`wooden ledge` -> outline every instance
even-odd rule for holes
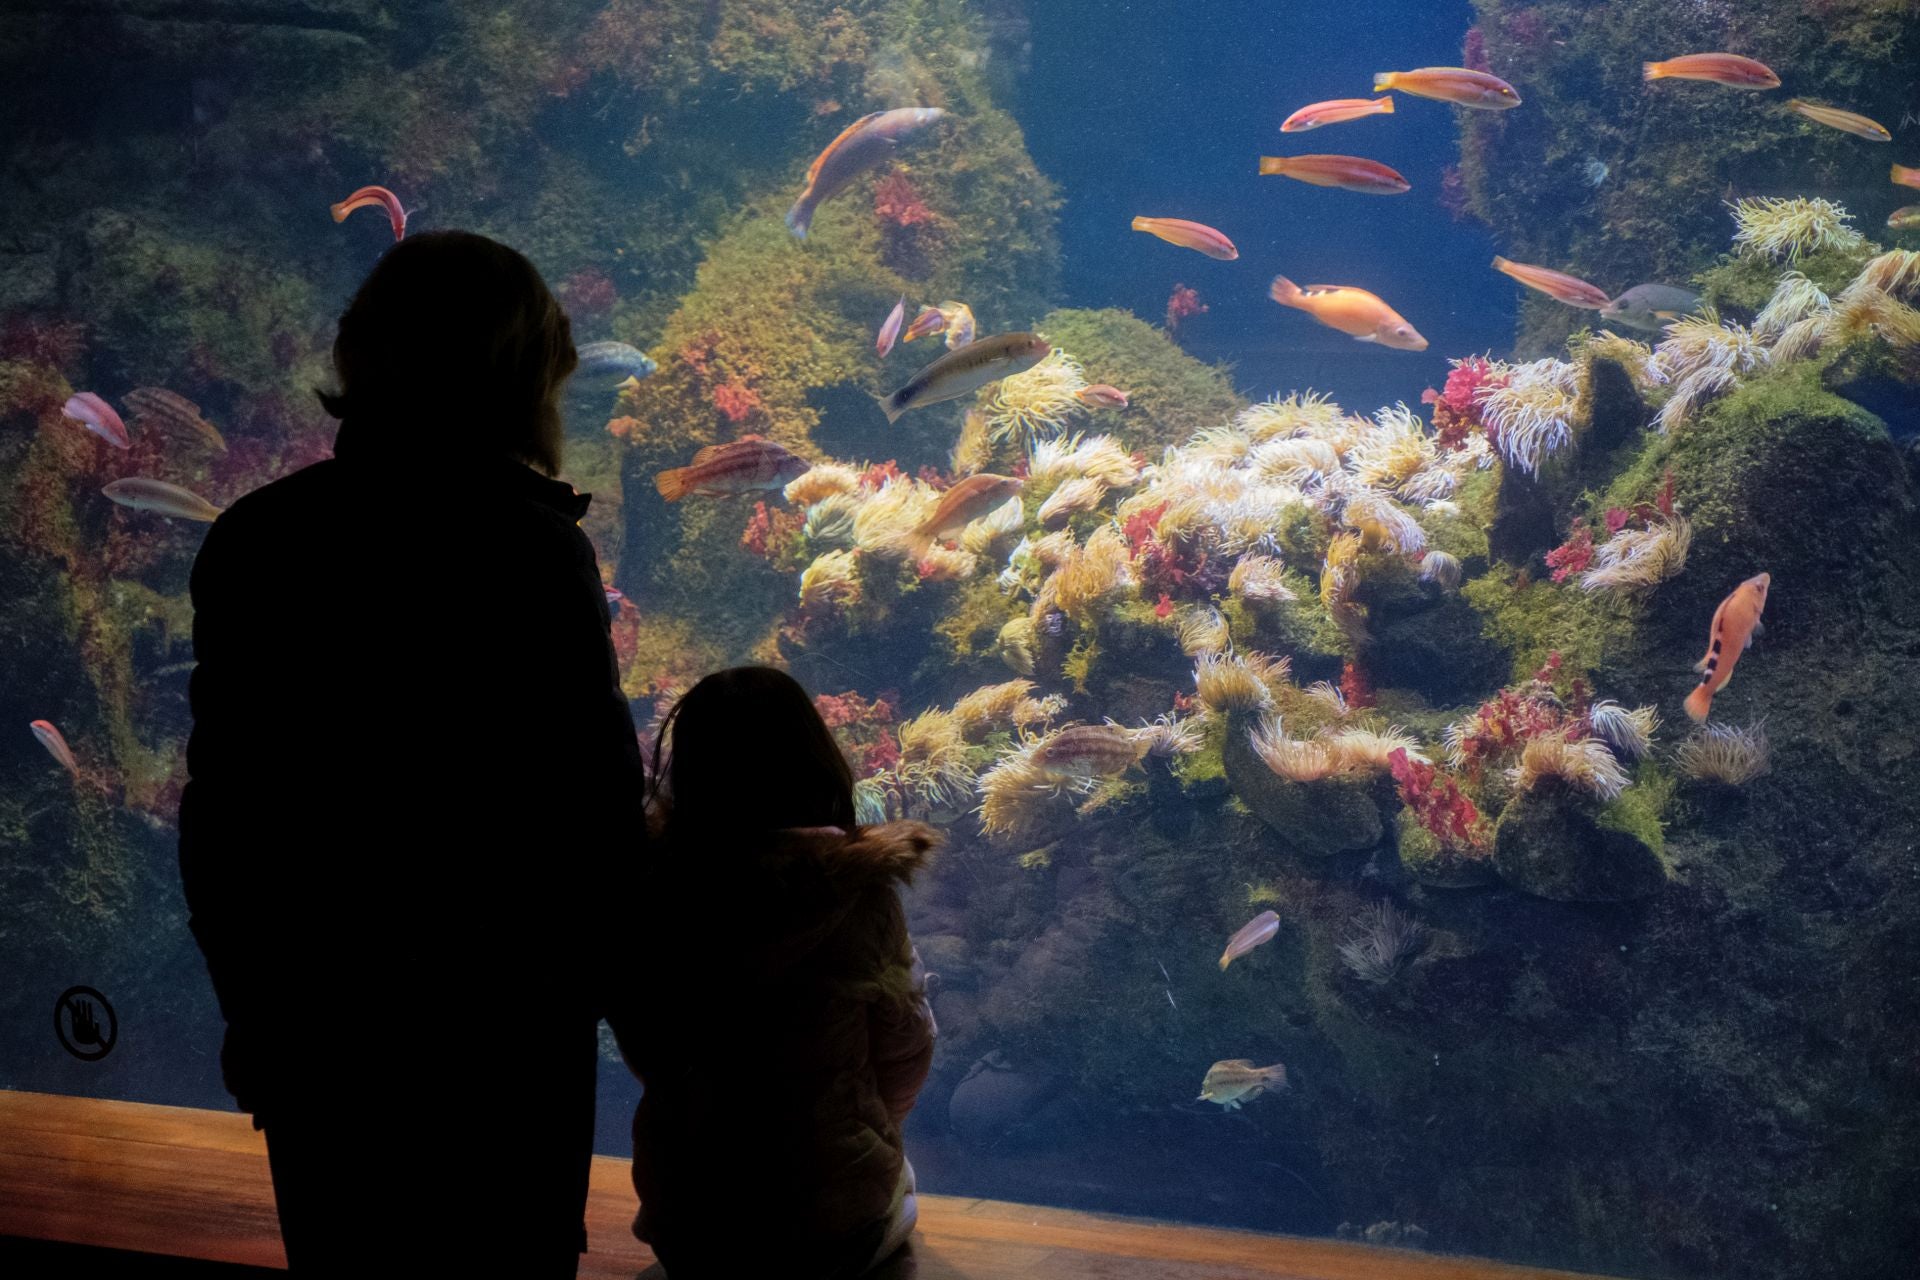
[[[263,1139],[241,1114],[0,1090],[0,1235],[272,1268],[284,1268]],[[1572,1273],[1372,1247],[1339,1241],[1194,1227],[978,1199],[924,1195],[915,1245],[919,1280],[1262,1280],[1575,1280]],[[626,1160],[595,1157],[588,1210],[590,1252],[582,1259],[581,1277],[630,1280],[654,1261],[629,1230],[636,1206]]]

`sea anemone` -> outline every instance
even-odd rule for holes
[[[1607,802],[1615,798],[1630,784],[1630,779],[1605,741],[1592,737],[1570,738],[1566,731],[1535,735],[1526,741],[1518,765],[1507,770],[1507,777],[1518,790],[1530,790],[1543,779],[1554,778]]]
[[[1246,460],[1253,470],[1264,476],[1301,487],[1320,481],[1341,468],[1342,462],[1339,454],[1328,441],[1314,437],[1301,436],[1272,440],[1254,447]]]
[[[1309,685],[1302,691],[1306,696],[1322,703],[1338,719],[1343,719],[1351,712],[1345,695],[1337,685],[1327,680],[1321,680]]]
[[[1510,368],[1504,384],[1483,386],[1478,393],[1483,421],[1494,435],[1501,456],[1514,468],[1536,475],[1545,458],[1570,444],[1579,383],[1577,365],[1548,358]]]
[[[1011,724],[1014,713],[1029,701],[1035,683],[1027,679],[1016,680],[982,687],[964,696],[954,703],[951,714],[965,736],[974,737],[995,726]]]
[[[1031,446],[1028,455],[1027,484],[1034,487],[1056,484],[1078,474],[1074,464],[1074,457],[1082,438],[1077,433],[1038,441]]]
[[[1341,772],[1346,766],[1326,740],[1321,738],[1298,740],[1287,738],[1279,716],[1264,716],[1250,732],[1249,742],[1254,751],[1275,775],[1295,782],[1306,783],[1322,780]]]
[[[1269,605],[1295,600],[1297,595],[1286,585],[1282,562],[1275,557],[1256,554],[1241,556],[1228,577],[1228,590],[1248,602]]]
[[[984,410],[977,405],[967,411],[963,418],[961,430],[949,452],[949,469],[957,479],[984,470],[992,458],[992,440],[987,416]]]
[[[1183,652],[1190,657],[1221,653],[1228,647],[1230,638],[1227,623],[1218,610],[1210,607],[1197,607],[1184,610],[1179,617],[1176,628],[1178,639]]]
[[[789,502],[797,506],[810,506],[832,495],[855,493],[860,486],[860,472],[849,466],[835,462],[817,464],[787,484],[783,492]]]
[[[1711,310],[1688,316],[1670,325],[1655,354],[1673,383],[1673,391],[1655,419],[1660,430],[1667,433],[1690,420],[1702,404],[1737,384],[1741,377],[1770,364],[1773,357],[1765,344],[1751,331],[1739,324],[1722,324],[1715,313]]]
[[[1348,921],[1348,935],[1338,944],[1338,953],[1349,971],[1363,981],[1376,985],[1389,984],[1421,950],[1427,937],[1426,926],[1397,910],[1388,901],[1380,900],[1372,910],[1358,913]]]
[[[905,560],[914,558],[923,541],[918,531],[940,501],[938,491],[912,478],[896,477],[890,479],[861,502],[853,518],[856,544],[863,550],[888,559]]]
[[[851,546],[855,539],[855,515],[859,503],[851,493],[833,492],[813,502],[807,507],[802,532],[805,539],[811,544],[829,546]]]
[[[916,574],[923,582],[942,582],[963,580],[972,576],[979,569],[979,557],[963,549],[950,549],[938,542],[925,547],[915,565]]]
[[[1001,628],[996,638],[994,652],[1007,667],[1022,675],[1032,675],[1035,669],[1033,624],[1024,616],[1011,619]]]
[[[1081,365],[1063,350],[1055,346],[1045,358],[1028,370],[999,380],[986,394],[982,406],[986,412],[989,435],[992,440],[1011,440],[1023,446],[1061,434],[1072,417],[1084,410],[1075,394],[1087,385]]]
[[[1270,399],[1240,411],[1233,421],[1234,429],[1256,443],[1299,435],[1329,437],[1345,430],[1345,412],[1327,396],[1310,391],[1292,393],[1284,399]]]
[[[1849,288],[1873,288],[1901,301],[1912,302],[1920,299],[1920,251],[1896,249],[1879,255],[1869,260],[1856,275]]]
[[[1273,701],[1272,685],[1285,681],[1290,669],[1290,658],[1274,658],[1258,653],[1241,654],[1207,654],[1200,657],[1194,672],[1197,699],[1210,711],[1222,714],[1263,710],[1271,706]]]
[[[1652,736],[1659,723],[1656,709],[1649,705],[1630,710],[1612,699],[1593,702],[1588,714],[1594,735],[1607,744],[1615,754],[1628,761],[1638,761],[1650,752]]]
[[[1427,551],[1421,561],[1419,573],[1420,580],[1434,585],[1445,591],[1453,591],[1460,585],[1464,571],[1461,562],[1452,554],[1436,549]]]
[[[1655,522],[1645,529],[1623,529],[1595,548],[1590,568],[1580,575],[1580,585],[1587,591],[1613,590],[1632,591],[1648,589],[1679,574],[1685,566],[1692,533],[1690,522],[1682,516]]]
[[[1125,540],[1113,525],[1104,525],[1063,561],[1048,580],[1053,606],[1084,626],[1095,623],[1134,586],[1130,552]]]
[[[1830,312],[1831,300],[1814,282],[1797,270],[1790,270],[1782,276],[1768,302],[1756,316],[1752,328],[1755,337],[1771,341],[1776,339],[1790,326],[1802,320]]]
[[[1405,751],[1407,759],[1424,764],[1432,763],[1430,758],[1420,750],[1418,739],[1399,726],[1391,726],[1383,731],[1361,728],[1346,729],[1327,735],[1327,742],[1343,768],[1385,771],[1391,767],[1390,757],[1394,751]]]
[[[1675,755],[1675,763],[1680,772],[1690,778],[1733,786],[1744,785],[1767,773],[1770,768],[1770,745],[1762,722],[1744,729],[1722,723],[1713,723],[1681,744]]]
[[[1024,525],[1024,510],[1018,497],[1012,497],[984,516],[969,523],[962,532],[959,543],[961,549],[984,559],[997,560],[1007,555],[1020,539]]]
[[[891,792],[884,777],[869,777],[856,780],[853,787],[853,796],[856,822],[862,825],[873,825],[885,822],[894,816],[890,808]]]
[[[1064,784],[1036,765],[1034,758],[1037,749],[1046,739],[1031,739],[1020,748],[1006,755],[979,776],[976,790],[982,801],[979,809],[982,831],[990,837],[1007,837],[1027,834],[1041,827],[1051,801],[1064,794]]]
[[[1370,490],[1364,490],[1347,501],[1342,514],[1343,523],[1360,534],[1364,549],[1407,555],[1417,554],[1425,549],[1425,533],[1413,518],[1384,494]]]
[[[1204,739],[1193,718],[1166,714],[1134,731],[1146,754],[1162,758],[1174,755],[1191,754],[1200,750],[1204,744]]]
[[[1363,485],[1397,492],[1418,474],[1438,460],[1437,448],[1426,434],[1423,420],[1404,403],[1377,411],[1373,424],[1362,432],[1346,457],[1346,466]]]
[[[857,553],[850,550],[838,550],[823,554],[810,563],[802,573],[799,589],[799,599],[802,609],[811,613],[832,607],[849,607],[858,603],[861,597],[861,589],[857,571]]]
[[[1141,467],[1136,458],[1112,436],[1101,434],[1082,440],[1073,451],[1070,465],[1075,472],[1113,488],[1123,488],[1134,484],[1140,479]]]
[[[1073,514],[1093,510],[1105,496],[1108,488],[1098,480],[1087,476],[1075,476],[1059,484],[1038,509],[1037,518],[1041,525],[1048,527],[1064,524]]]
[[[1760,198],[1741,199],[1729,205],[1737,227],[1734,239],[1736,250],[1745,256],[1792,262],[1823,248],[1855,253],[1868,246],[1864,237],[1851,226],[1851,216],[1841,205],[1821,198]]]

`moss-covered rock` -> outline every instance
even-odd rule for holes
[[[1087,429],[1111,432],[1134,448],[1154,457],[1166,446],[1185,442],[1195,432],[1230,419],[1246,402],[1235,391],[1227,371],[1200,363],[1181,350],[1164,332],[1124,311],[1063,309],[1050,312],[1040,320],[1036,329],[1078,359],[1089,381],[1115,385],[1129,394],[1130,402],[1126,410],[1095,412]]]
[[[1566,902],[1617,902],[1650,896],[1664,889],[1669,874],[1657,851],[1634,834],[1606,822],[1595,805],[1555,784],[1543,784],[1520,794],[1501,814],[1495,829],[1494,866],[1503,882],[1535,896]]]
[[[1371,848],[1379,844],[1385,832],[1374,781],[1371,777],[1336,777],[1301,784],[1274,774],[1251,748],[1248,736],[1251,725],[1237,715],[1230,717],[1222,748],[1225,773],[1235,795],[1290,847],[1309,857],[1324,858],[1340,853]]]
[[[1403,808],[1396,814],[1393,825],[1397,852],[1401,865],[1422,884],[1434,888],[1448,889],[1477,887],[1495,882],[1496,872],[1490,857],[1485,855],[1471,856],[1447,847],[1422,824],[1411,810]]]

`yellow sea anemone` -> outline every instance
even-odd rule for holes
[[[1049,580],[1055,607],[1081,625],[1091,625],[1101,619],[1134,586],[1128,545],[1115,526],[1106,525],[1095,531],[1086,543],[1065,559]]]
[[[1691,524],[1683,517],[1655,522],[1645,529],[1623,529],[1595,548],[1591,567],[1580,575],[1580,585],[1587,591],[1611,590],[1632,591],[1648,589],[1679,574],[1684,569],[1691,540]]]
[[[960,581],[970,577],[979,569],[980,558],[964,549],[949,549],[938,542],[925,547],[915,565],[919,578],[926,582]]]
[[[1085,409],[1075,394],[1087,385],[1081,365],[1058,346],[1030,370],[1000,380],[982,394],[989,435],[994,440],[1011,440],[1022,445],[1061,434],[1070,420]]]
[[[1744,256],[1792,262],[1818,250],[1827,249],[1855,252],[1868,247],[1865,238],[1851,226],[1851,216],[1841,205],[1821,198],[1761,198],[1740,199],[1729,206],[1736,223],[1735,248]]]
[[[1609,745],[1615,753],[1629,760],[1638,760],[1650,753],[1652,737],[1660,722],[1653,705],[1630,709],[1612,700],[1599,700],[1592,704],[1588,716],[1595,735]]]
[[[1007,622],[1001,629],[996,638],[994,652],[1007,667],[1022,675],[1032,675],[1035,669],[1033,624],[1027,617],[1017,617]]]
[[[1360,534],[1363,549],[1409,555],[1425,550],[1425,533],[1414,519],[1384,494],[1369,490],[1364,490],[1347,500],[1342,517],[1345,524]]]
[[[1545,778],[1556,778],[1576,789],[1585,791],[1603,800],[1613,800],[1629,785],[1630,779],[1606,743],[1595,737],[1571,739],[1563,732],[1542,734],[1528,739],[1522,751],[1519,764],[1507,770],[1507,776],[1517,789],[1529,790]]]
[[[1675,763],[1680,772],[1690,778],[1733,786],[1745,785],[1770,771],[1770,745],[1762,723],[1744,729],[1716,722],[1682,744],[1675,754]]]
[[[1362,432],[1345,459],[1346,465],[1361,484],[1374,488],[1398,491],[1418,474],[1438,460],[1438,453],[1419,416],[1402,403],[1377,411],[1373,424]]]
[[[827,552],[810,563],[802,573],[799,589],[799,600],[804,611],[815,612],[831,608],[846,608],[858,603],[861,597],[861,588],[857,570],[857,553],[849,550]]]
[[[1220,653],[1228,647],[1230,638],[1227,623],[1218,610],[1210,607],[1189,607],[1180,612],[1176,625],[1177,636],[1183,652],[1190,657]]]
[[[1200,657],[1194,672],[1197,699],[1210,711],[1221,714],[1264,710],[1273,704],[1272,685],[1285,681],[1290,670],[1290,658],[1275,658],[1259,653],[1240,654],[1207,654]]]
[[[1038,509],[1036,518],[1044,528],[1064,524],[1073,514],[1093,510],[1105,496],[1107,489],[1100,481],[1084,475],[1076,475],[1059,484]]]
[[[1310,391],[1292,393],[1284,399],[1270,399],[1241,411],[1234,420],[1234,428],[1256,443],[1298,435],[1333,436],[1345,430],[1345,412],[1327,396]]]
[[[896,476],[861,502],[854,516],[854,532],[857,545],[863,550],[887,559],[904,560],[913,558],[923,539],[917,533],[939,502],[939,493],[916,479]]]
[[[1318,781],[1338,774],[1346,768],[1328,741],[1323,738],[1296,740],[1286,737],[1279,716],[1266,716],[1251,730],[1249,741],[1255,752],[1274,774],[1292,781],[1304,783]]]
[[[1277,557],[1255,554],[1241,556],[1228,578],[1228,588],[1231,593],[1251,603],[1271,605],[1294,600],[1297,595],[1286,585],[1283,564]]]
[[[1005,723],[1014,708],[1026,700],[1035,686],[1033,680],[1017,679],[977,689],[956,701],[952,709],[952,716],[966,735],[973,737],[996,725]]]
[[[1496,435],[1500,452],[1509,465],[1534,475],[1547,457],[1570,444],[1579,386],[1578,366],[1549,358],[1506,368],[1507,383],[1481,392],[1482,420]]]
[[[959,543],[961,549],[984,559],[1000,560],[1007,556],[1021,537],[1024,524],[1024,510],[1018,496],[1011,498],[984,516],[968,524],[962,532]]]
[[[1253,449],[1246,460],[1253,470],[1263,476],[1283,481],[1293,486],[1302,486],[1319,481],[1340,469],[1342,460],[1332,444],[1323,439],[1302,436],[1271,440]]]
[[[785,486],[784,493],[788,501],[798,506],[810,506],[836,494],[854,494],[859,489],[860,473],[852,467],[835,462],[818,463]]]
[[[992,441],[987,413],[976,405],[964,414],[961,430],[949,454],[950,469],[955,477],[963,477],[984,470],[992,458]]]
[[[836,492],[827,494],[807,507],[802,533],[809,544],[819,546],[850,546],[854,543],[855,515],[859,503],[853,494]]]
[[[1404,750],[1410,760],[1422,763],[1432,763],[1420,747],[1418,739],[1398,725],[1381,730],[1358,728],[1343,729],[1328,735],[1326,739],[1338,762],[1345,768],[1385,771],[1391,767],[1390,756],[1395,750]]]
[[[979,776],[977,790],[982,802],[979,809],[982,832],[990,837],[1010,837],[1028,834],[1042,826],[1052,802],[1062,795],[1065,789],[1060,780],[1049,775],[1034,762],[1035,751],[1044,739],[1035,739],[1005,756]]]

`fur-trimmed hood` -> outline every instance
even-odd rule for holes
[[[932,827],[918,821],[897,821],[857,827],[850,833],[838,827],[789,828],[776,832],[770,850],[774,857],[803,857],[815,861],[836,884],[844,888],[871,881],[892,881],[906,885],[927,862],[944,837]]]

